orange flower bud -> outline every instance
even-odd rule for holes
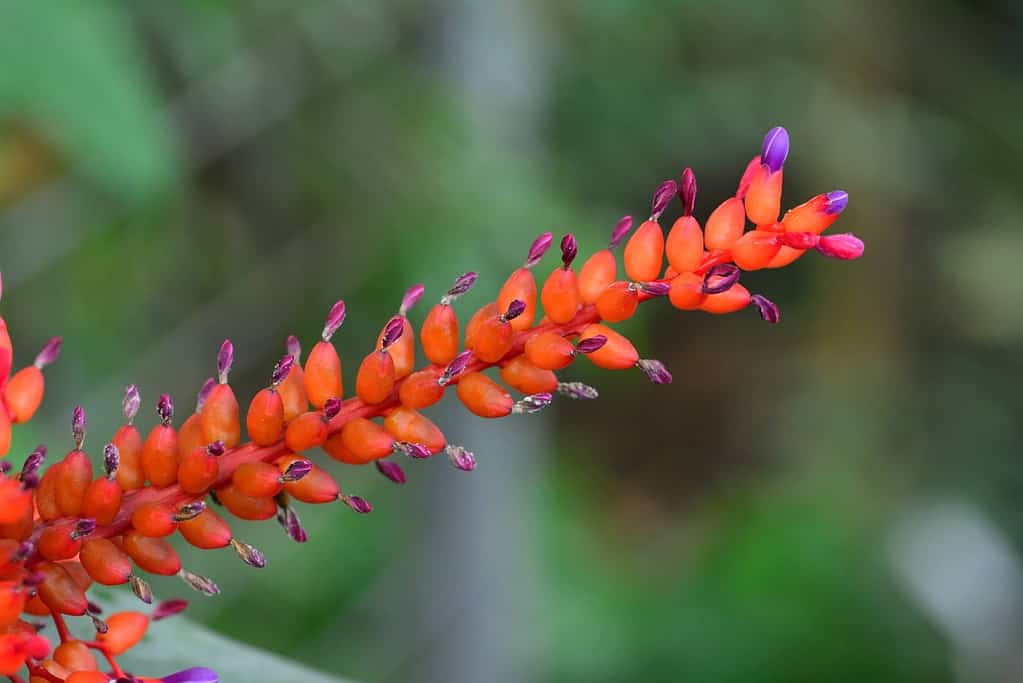
[[[462,403],[473,413],[484,418],[497,418],[506,416],[511,412],[514,402],[510,394],[494,381],[479,372],[471,372],[462,376],[457,385],[457,394]]]

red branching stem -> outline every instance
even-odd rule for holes
[[[63,643],[73,639],[65,622],[62,615],[52,611],[51,616],[54,622],[60,641]]]
[[[12,683],[24,683],[23,679],[19,676],[16,674],[12,674],[7,676],[8,680]]]
[[[113,673],[118,677],[123,677],[124,673],[114,657],[110,652],[108,647],[104,643],[96,641],[85,641],[84,644],[89,648],[94,649],[102,654],[110,666]]]

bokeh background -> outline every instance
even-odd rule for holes
[[[575,232],[585,253],[601,247],[618,216],[645,212],[653,186],[690,165],[697,171],[701,217],[730,193],[766,129],[784,123],[792,135],[785,204],[841,187],[852,199],[838,226],[866,239],[866,256],[853,264],[808,257],[786,270],[751,274],[745,281],[780,303],[784,322],[770,327],[749,311],[721,319],[653,304],[623,326],[645,355],[662,359],[676,375],[673,385],[653,388],[639,372],[600,373],[584,362],[565,373],[600,387],[601,399],[584,405],[560,401],[545,414],[489,424],[445,403],[432,412],[451,438],[477,452],[481,466],[469,475],[436,460],[408,467],[410,482],[399,489],[366,467],[337,470],[343,486],[375,502],[368,518],[338,506],[302,510],[312,540],[297,548],[272,524],[238,524],[237,535],[263,548],[271,563],[262,573],[241,566],[231,553],[185,551],[186,565],[218,579],[225,594],[192,602],[191,617],[226,636],[353,681],[417,682],[732,681],[1007,681],[1023,674],[1023,487],[1019,349],[1023,330],[1021,195],[1023,4],[994,0],[908,0],[903,2],[622,0],[505,2],[489,0],[8,2],[0,10],[0,258],[4,308],[23,364],[52,333],[65,336],[64,356],[51,370],[43,418],[16,433],[16,453],[43,441],[60,452],[75,402],[89,410],[93,451],[116,426],[124,384],[137,382],[146,400],[141,426],[154,423],[153,398],[169,390],[186,413],[225,336],[239,348],[233,386],[246,396],[263,385],[290,332],[312,343],[329,303],[344,296],[351,312],[337,343],[352,369],[411,282],[423,281],[431,303],[457,274],[474,268],[483,275],[461,313],[488,301],[538,231]],[[181,583],[160,582],[160,595],[186,595]]]

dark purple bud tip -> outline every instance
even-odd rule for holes
[[[218,379],[221,384],[227,383],[229,374],[234,358],[234,347],[231,341],[226,339],[222,344],[217,355],[217,363]]]
[[[780,320],[780,312],[776,304],[762,295],[758,294],[751,295],[751,303],[757,308],[762,319],[771,324],[777,324]]]
[[[289,507],[285,510],[282,521],[280,515],[278,518],[290,538],[296,542],[303,543],[307,542],[308,536],[297,513]]]
[[[564,235],[561,241],[562,260],[564,269],[568,269],[576,257],[578,252],[578,247],[576,239],[571,233]]]
[[[204,383],[197,394],[196,408],[195,411],[197,413],[201,411],[203,406],[208,398],[213,389],[217,384],[216,380],[212,377],[209,377]]]
[[[122,412],[125,419],[128,424],[132,424],[140,406],[141,399],[139,391],[136,385],[132,384],[126,387],[125,394],[122,404]]]
[[[96,520],[92,518],[83,518],[78,520],[71,534],[71,539],[78,539],[88,536],[94,532],[97,526]]]
[[[101,606],[89,600],[87,603],[87,612],[91,614],[102,614],[103,610]]]
[[[251,545],[233,538],[230,542],[240,559],[248,565],[257,568],[264,568],[266,565],[266,559],[262,552]]]
[[[612,232],[608,247],[610,249],[616,248],[631,230],[633,225],[633,217],[628,215],[623,217],[617,222],[616,226]]]
[[[397,341],[402,335],[404,328],[404,319],[400,316],[395,316],[389,320],[385,327],[381,342],[381,350],[385,350]]]
[[[156,621],[164,619],[173,616],[182,612],[188,607],[188,601],[183,599],[172,599],[161,602],[154,610],[152,614],[152,619]]]
[[[346,306],[344,300],[338,300],[331,308],[327,316],[322,333],[322,340],[329,341],[343,323],[346,316]]]
[[[408,288],[403,296],[399,311],[399,316],[405,316],[410,309],[422,298],[425,288],[423,284],[414,284]]]
[[[87,421],[85,412],[83,407],[79,405],[73,409],[72,420],[72,434],[74,443],[76,449],[80,450],[84,441]]]
[[[576,400],[592,400],[599,397],[599,392],[593,387],[581,382],[563,382],[558,384],[557,390],[560,395]]]
[[[13,468],[13,464],[9,461],[2,461],[0,464],[0,473],[7,475]]]
[[[428,458],[433,454],[430,450],[422,444],[410,442],[405,442],[397,441],[394,446],[395,450],[404,454],[413,459],[423,459]]]
[[[455,445],[448,445],[445,450],[452,465],[458,469],[464,471],[473,471],[477,465],[476,457],[472,452],[461,446]]]
[[[683,171],[680,178],[678,195],[683,205],[683,212],[685,216],[691,216],[693,213],[697,191],[697,186],[695,174],[691,168],[687,167]]]
[[[841,190],[835,190],[825,194],[826,201],[824,210],[827,215],[836,215],[842,213],[848,205],[848,193]]]
[[[651,382],[655,384],[668,384],[672,382],[672,375],[666,368],[662,362],[654,359],[642,359],[637,362],[637,366],[643,371]]]
[[[188,521],[196,518],[206,510],[206,503],[200,500],[190,502],[182,505],[174,515],[174,520],[178,522]]]
[[[655,297],[666,296],[670,289],[670,283],[657,281],[655,281],[638,283],[638,289],[645,294]]]
[[[366,514],[372,511],[372,505],[365,499],[359,496],[351,496],[343,494],[339,497],[348,507],[361,514]]]
[[[517,298],[510,303],[506,312],[501,317],[506,322],[510,321],[520,316],[526,310],[526,304]]]
[[[58,337],[54,337],[45,344],[37,355],[34,361],[35,367],[42,369],[51,364],[58,358],[61,348],[62,342],[62,338]]]
[[[312,469],[312,463],[308,460],[296,460],[288,466],[283,474],[281,475],[280,480],[284,483],[296,482],[300,480],[310,473]]]
[[[765,136],[762,147],[761,156],[761,162],[773,173],[781,170],[789,152],[789,136],[785,128],[779,126],[771,129]]]
[[[852,260],[860,258],[864,251],[864,242],[851,233],[845,233],[843,234],[821,236],[816,248],[820,253],[833,258],[844,260]]]
[[[553,241],[553,234],[549,232],[545,232],[537,237],[533,242],[529,250],[524,266],[526,268],[531,268],[537,264],[550,247]]]
[[[21,471],[21,478],[24,480],[27,476],[36,475],[44,462],[47,451],[46,446],[41,444],[26,458]]]
[[[299,361],[301,354],[301,345],[298,339],[295,335],[289,335],[286,341],[286,347],[287,353],[293,357],[296,362]]]
[[[675,180],[666,180],[658,186],[653,195],[650,219],[655,221],[659,219],[662,214],[678,191],[678,185]]]
[[[543,392],[525,396],[513,405],[512,412],[518,414],[532,414],[540,411],[550,405],[553,398],[552,394],[547,392]]]
[[[294,364],[295,357],[290,354],[286,354],[275,365],[272,373],[271,384],[274,387],[279,386],[288,376]]]
[[[219,679],[217,675],[213,670],[202,667],[196,667],[174,673],[161,678],[162,683],[218,683]]]
[[[438,379],[438,383],[443,386],[449,383],[452,379],[463,371],[469,363],[472,357],[472,350],[464,350],[457,355],[448,365],[442,374]]]
[[[705,294],[716,294],[724,292],[731,288],[739,280],[740,274],[739,268],[733,264],[716,264],[706,274],[700,291]]]
[[[169,426],[173,418],[174,408],[172,399],[169,394],[161,394],[158,400],[157,407],[157,412],[163,425]]]
[[[207,445],[206,452],[209,456],[218,457],[224,454],[226,450],[225,445],[223,441],[218,440]]]
[[[342,399],[335,397],[327,399],[323,408],[323,416],[325,420],[331,420],[339,413],[343,405]]]
[[[116,445],[112,443],[109,443],[104,446],[104,470],[108,479],[113,479],[116,475],[120,462],[120,456],[119,451]]]
[[[450,305],[456,299],[469,291],[477,280],[478,274],[470,271],[458,277],[453,285],[447,292],[445,296],[441,299],[441,303],[445,305]]]
[[[399,464],[388,460],[375,460],[376,469],[385,477],[394,483],[399,484],[404,484],[406,480],[405,472]]]
[[[607,337],[603,335],[593,335],[595,336],[588,337],[579,341],[576,347],[577,352],[586,354],[595,352],[604,346],[607,341]]]

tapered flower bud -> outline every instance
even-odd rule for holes
[[[861,257],[864,251],[864,243],[854,235],[850,233],[828,235],[821,237],[816,247],[817,251],[827,256],[838,259],[845,260],[852,260]]]
[[[678,186],[675,180],[667,180],[662,182],[654,192],[652,200],[650,221],[657,221],[668,205],[674,196],[678,191]]]
[[[448,445],[445,450],[452,465],[458,469],[465,471],[471,471],[476,468],[477,462],[474,454],[466,448],[456,445]]]
[[[755,294],[750,297],[750,301],[757,309],[762,319],[772,324],[777,324],[780,320],[780,313],[776,304],[762,295]]]
[[[549,406],[552,401],[552,394],[544,392],[523,397],[513,405],[512,412],[516,414],[532,414],[540,411]]]
[[[389,460],[381,460],[375,460],[375,465],[378,471],[389,480],[397,484],[404,484],[406,481],[406,476],[404,470],[399,464]]]
[[[591,400],[599,397],[599,392],[593,387],[581,382],[565,382],[558,384],[557,390],[560,395],[576,400]]]
[[[248,565],[257,568],[264,568],[266,565],[266,559],[262,552],[251,545],[235,539],[231,539],[231,545],[237,555]]]
[[[152,620],[157,621],[174,616],[184,611],[188,607],[189,601],[182,599],[171,599],[159,603],[152,613]]]
[[[672,382],[672,376],[661,361],[654,359],[642,359],[637,362],[637,366],[641,369],[651,382],[655,384],[668,384]]]
[[[184,569],[181,569],[177,574],[183,581],[193,589],[208,597],[218,595],[221,593],[219,586],[211,579],[202,575],[197,574]]]

